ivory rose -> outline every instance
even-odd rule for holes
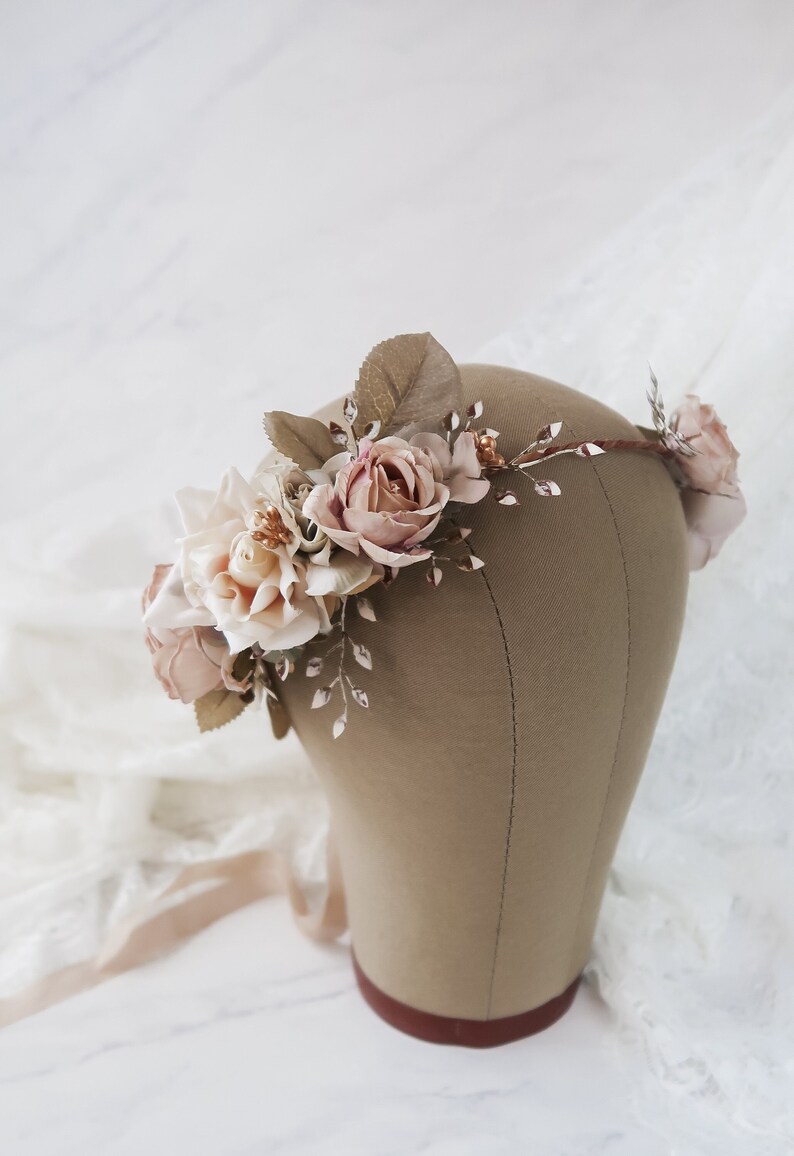
[[[225,686],[231,690],[242,692],[247,688],[233,678],[232,669],[234,660],[224,636],[211,626],[184,626],[175,629],[161,628],[156,632],[150,627],[146,628],[145,639],[151,655],[155,674],[171,698],[190,703],[210,692]],[[145,615],[174,568],[170,565],[156,565],[152,579],[143,594],[143,610]]]
[[[302,542],[292,512],[285,503],[277,506],[287,540],[271,548],[257,536],[268,507],[281,501],[275,477],[258,478],[258,492],[233,468],[224,475],[218,494],[190,488],[176,494],[186,533],[180,540],[180,559],[172,580],[166,582],[143,619],[151,628],[183,626],[216,626],[224,634],[233,655],[257,642],[265,651],[291,648],[305,643],[319,633],[330,631],[330,618],[340,595],[361,585],[371,575],[371,562],[342,557],[338,564],[329,551],[315,555],[310,563],[295,556]]]
[[[303,510],[334,543],[357,555],[361,551],[379,565],[400,568],[428,556],[431,551],[420,548],[438,524],[447,501],[477,502],[487,492],[489,483],[480,478],[481,469],[472,433],[461,433],[452,452],[439,434],[417,434],[409,441],[393,435],[374,442],[365,438],[359,444],[359,455],[351,461],[347,455],[337,455],[326,463],[323,470],[334,480],[315,486],[304,502]]]

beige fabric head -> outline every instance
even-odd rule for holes
[[[370,591],[378,623],[352,616],[349,633],[372,650],[374,671],[355,670],[371,701],[369,711],[352,706],[348,730],[333,741],[327,711],[309,709],[316,683],[294,675],[279,688],[294,724],[327,789],[337,834],[354,950],[364,973],[387,994],[419,1010],[468,1019],[489,1019],[526,1012],[562,992],[585,964],[616,843],[646,758],[677,648],[687,588],[686,533],[679,495],[663,463],[653,455],[618,451],[589,460],[566,456],[533,473],[558,481],[562,496],[538,498],[528,480],[510,480],[522,503],[511,509],[488,498],[464,511],[473,549],[487,565],[471,575],[447,564],[439,589],[428,586],[423,563],[403,569],[392,588]],[[461,368],[466,402],[483,399],[487,424],[499,430],[501,452],[517,454],[547,421],[565,420],[572,438],[640,437],[630,422],[586,396],[540,377],[500,368],[472,364]]]

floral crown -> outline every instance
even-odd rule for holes
[[[478,401],[463,409],[460,372],[451,357],[429,333],[398,336],[378,344],[363,362],[353,394],[346,398],[338,421],[323,422],[278,411],[265,414],[264,427],[276,452],[273,464],[261,469],[249,484],[234,467],[226,472],[217,493],[187,488],[176,495],[184,526],[177,562],[157,566],[142,599],[146,638],[157,677],[171,698],[193,703],[200,731],[212,730],[232,720],[251,703],[267,703],[276,737],[286,735],[290,722],[274,688],[301,664],[304,674],[321,682],[312,699],[313,709],[336,702],[333,738],[345,732],[350,704],[367,709],[370,699],[350,670],[372,668],[372,654],[350,634],[350,605],[364,618],[375,621],[375,611],[365,592],[377,582],[389,587],[406,566],[424,566],[429,588],[438,587],[447,564],[472,573],[484,566],[461,519],[464,507],[490,497],[504,507],[519,505],[519,492],[505,486],[511,478],[529,479],[529,493],[539,498],[560,497],[559,483],[541,475],[545,462],[565,454],[587,459],[612,451],[648,452],[662,457],[680,490],[689,532],[691,569],[701,568],[714,555],[747,512],[736,472],[738,454],[713,408],[689,394],[668,420],[653,372],[648,397],[654,422],[640,440],[566,440],[564,421],[545,425],[519,454],[508,459],[499,452],[499,432],[482,425],[483,405]],[[303,655],[309,643],[336,630],[338,638],[322,657]]]

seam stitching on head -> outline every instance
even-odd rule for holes
[[[619,546],[624,578],[626,602],[627,644],[626,669],[623,703],[615,750],[598,827],[593,845],[577,914],[573,929],[573,940],[571,951],[575,950],[579,936],[579,928],[597,851],[599,845],[618,760],[624,730],[630,681],[631,661],[631,603],[629,579],[623,543],[613,505],[596,466],[594,471],[609,508]]]
[[[505,630],[497,602],[486,574],[481,570],[481,575],[484,581],[496,614],[502,638],[505,653],[511,698],[512,730],[512,757],[510,805],[502,877],[501,890],[486,1011],[486,1019],[490,1018],[491,1007],[505,897],[512,830],[515,811],[515,800],[517,776],[517,745],[515,688],[510,654]]]

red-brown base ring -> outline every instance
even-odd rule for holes
[[[418,1010],[395,999],[378,988],[363,972],[353,952],[352,957],[356,979],[364,999],[379,1016],[398,1030],[428,1042],[476,1048],[494,1047],[517,1040],[544,1030],[560,1019],[571,1006],[582,977],[581,972],[562,993],[536,1008],[517,1014],[484,1021],[454,1018]]]

